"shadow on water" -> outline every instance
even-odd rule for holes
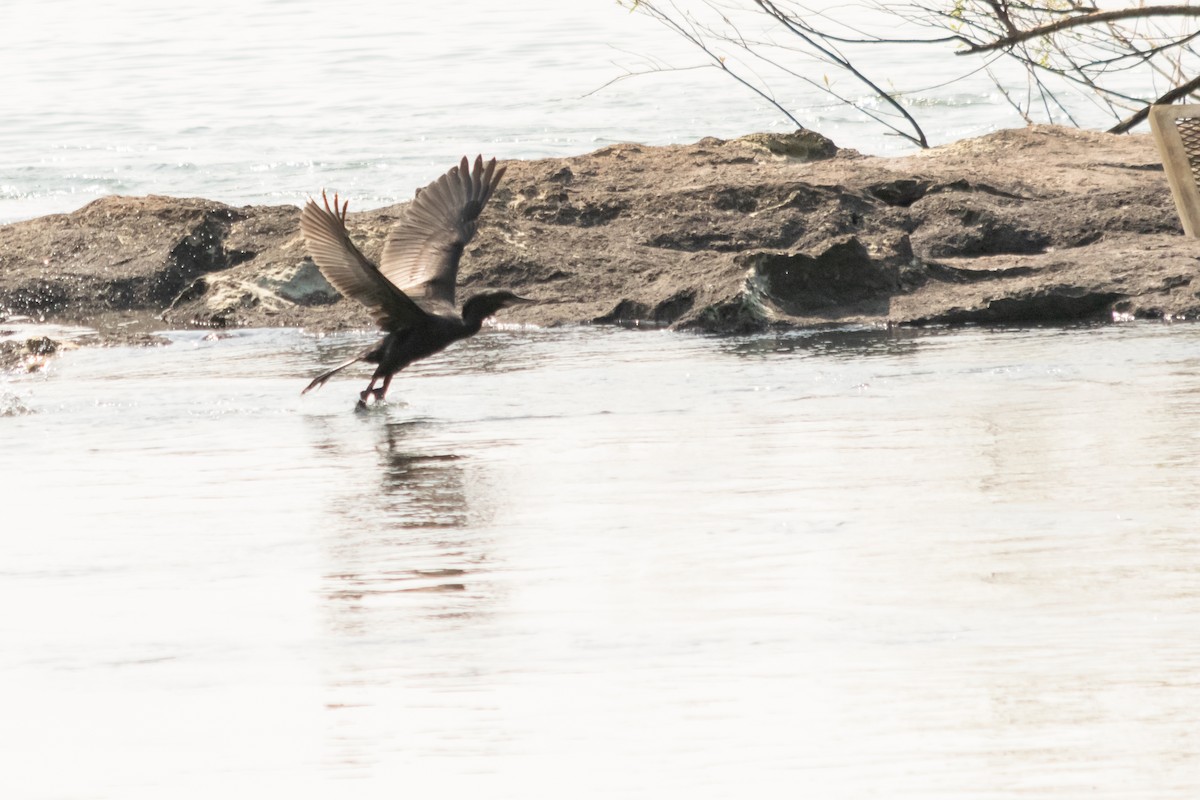
[[[794,331],[760,335],[732,340],[726,350],[736,355],[762,357],[784,354],[845,359],[880,358],[887,359],[901,358],[915,354],[919,349],[946,341],[959,341],[966,335],[1010,334],[1019,337],[1058,333],[1070,337],[1080,331],[1098,327],[1096,323],[1085,322],[1056,325],[1007,327],[1003,326],[978,327],[974,326],[960,327],[831,328]]]
[[[730,340],[726,352],[742,357],[764,357],[788,355],[823,357],[843,359],[858,359],[866,357],[895,358],[911,355],[925,343],[945,332],[904,328],[887,329],[853,329],[842,328],[770,334]]]

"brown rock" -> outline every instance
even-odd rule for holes
[[[1054,322],[1119,315],[1178,318],[1200,315],[1200,242],[1183,238],[1156,152],[1148,136],[1118,136],[1053,127],[1003,131],[900,158],[865,157],[812,134],[758,134],[729,141],[707,138],[688,146],[615,145],[575,158],[512,163],[462,263],[462,298],[481,288],[509,288],[544,302],[505,313],[508,319],[545,325],[585,322],[662,325],[727,332],[834,323],[888,324]],[[360,308],[339,298],[305,256],[296,207],[233,207],[198,199],[109,197],[75,211],[0,227],[0,309],[102,327],[115,315],[160,316],[171,326],[299,325],[324,329],[371,324]],[[349,214],[350,229],[364,252],[375,259],[402,206]]]

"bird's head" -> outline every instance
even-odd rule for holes
[[[476,329],[482,324],[483,320],[504,308],[537,302],[532,299],[521,297],[508,290],[483,292],[473,296],[464,303],[462,318],[469,327]]]

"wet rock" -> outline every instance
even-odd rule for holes
[[[941,324],[979,323],[992,324],[1014,324],[1042,322],[1051,319],[1059,322],[1082,321],[1092,319],[1111,320],[1113,304],[1123,296],[1114,292],[1099,292],[1076,286],[1049,286],[988,300],[982,308],[966,309],[960,308],[950,309],[920,321],[920,323]]]
[[[692,309],[695,303],[695,293],[691,291],[682,291],[658,303],[652,307],[640,302],[623,299],[608,313],[591,321],[598,324],[613,324],[625,326],[640,326],[644,324],[655,326],[667,326],[679,319]]]
[[[43,368],[51,357],[58,352],[62,344],[48,337],[40,336],[21,341],[12,339],[0,340],[0,370],[19,370],[29,372],[35,372]]]
[[[7,312],[81,320],[98,311],[137,309],[161,309],[200,274],[225,270],[252,257],[252,253],[227,247],[230,226],[243,216],[233,209],[207,200],[151,197],[140,198],[110,197],[97,200],[70,215],[56,215],[0,227],[0,303]]]
[[[12,369],[18,365],[24,357],[26,353],[22,344],[14,341],[0,341],[0,370],[8,370]]]
[[[59,343],[45,336],[28,339],[25,343],[25,348],[31,355],[40,356],[53,355],[59,348]]]
[[[460,300],[488,288],[508,288],[545,302],[505,312],[508,320],[546,325],[580,323],[669,325],[683,329],[730,332],[842,322],[881,324],[1051,322],[1111,316],[1179,318],[1200,315],[1200,242],[1184,238],[1150,137],[1109,135],[1052,127],[1032,127],[993,134],[902,157],[865,157],[807,131],[661,147],[621,144],[569,159],[513,162],[462,262]],[[110,197],[74,212],[0,226],[0,310],[98,326],[134,315],[172,326],[298,325],[320,330],[372,325],[364,309],[337,296],[306,257],[295,206],[233,208],[199,199]],[[359,211],[352,199],[348,225],[361,250],[374,260],[404,206]]]

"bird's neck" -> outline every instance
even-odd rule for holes
[[[484,293],[473,297],[464,304],[462,315],[462,320],[468,336],[478,333],[484,320],[493,315],[505,305],[505,297],[500,293]]]
[[[482,324],[486,316],[482,316],[477,313],[471,313],[472,309],[464,309],[463,318],[463,323],[464,337],[468,337],[473,336],[481,330]]]

